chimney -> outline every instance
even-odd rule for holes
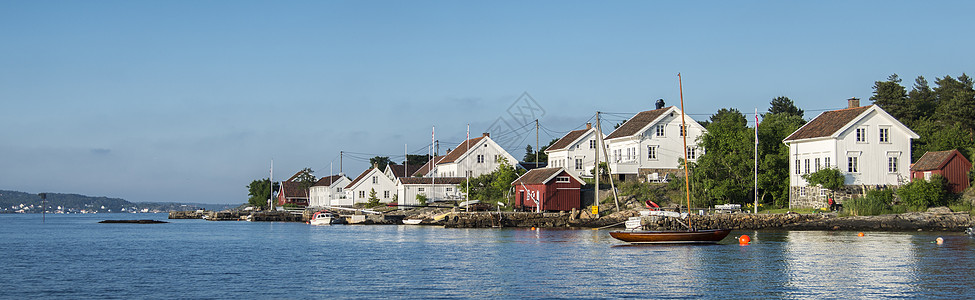
[[[587,121],[586,128],[588,130],[592,128],[592,124],[588,122]]]
[[[853,108],[860,107],[859,99],[854,97],[849,99],[848,100],[848,108]]]
[[[490,137],[490,133],[486,132],[481,136],[486,137]]]
[[[658,109],[662,109],[665,105],[665,103],[663,99],[658,99],[655,104],[657,110]]]

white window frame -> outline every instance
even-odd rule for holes
[[[878,132],[879,142],[882,143],[890,143],[890,127],[889,127],[883,126],[885,127],[880,127]]]
[[[656,125],[655,128],[655,136],[660,137],[664,137],[665,135],[665,129],[664,125]]]
[[[857,156],[848,156],[848,167],[847,169],[849,173],[859,173],[858,158]]]
[[[887,162],[887,169],[888,173],[897,173],[898,171],[898,157],[894,156],[889,156]]]
[[[693,160],[696,159],[697,155],[696,154],[696,147],[690,146],[689,145],[686,149],[687,153],[687,157],[689,160]]]
[[[647,159],[650,160],[658,160],[657,150],[658,146],[648,145],[647,148],[647,152],[648,154]]]
[[[556,183],[569,183],[570,181],[568,176],[560,176],[556,177]]]
[[[578,170],[582,170],[583,168],[583,159],[581,158],[576,158],[575,161],[575,169]]]
[[[855,129],[855,141],[858,143],[866,143],[868,142],[867,131],[867,127],[859,127]]]

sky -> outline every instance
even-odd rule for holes
[[[524,146],[535,141],[534,124],[524,127],[526,116],[509,114],[514,103],[528,104],[541,125],[538,134],[543,144],[592,121],[599,110],[605,131],[639,111],[652,110],[657,99],[679,106],[682,83],[685,112],[702,121],[723,107],[750,113],[767,110],[772,97],[788,96],[811,118],[824,110],[843,108],[851,96],[868,105],[874,83],[897,73],[909,88],[917,76],[933,79],[975,71],[970,12],[975,10],[975,1],[294,1],[0,1],[0,189],[116,197],[136,202],[245,203],[250,181],[267,177],[273,159],[275,180],[283,180],[307,166],[319,177],[341,171],[353,178],[369,166],[368,158],[381,154],[402,161],[403,153],[428,154],[433,127],[442,153],[464,141],[469,123],[472,138],[493,129],[492,136],[509,141],[506,147],[516,157],[524,157]]]

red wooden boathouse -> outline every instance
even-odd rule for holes
[[[911,167],[911,176],[912,180],[925,179],[930,179],[931,175],[938,174],[946,178],[948,182],[949,188],[952,193],[961,193],[970,186],[970,180],[968,176],[968,172],[972,167],[972,163],[967,159],[957,150],[951,150],[947,151],[941,151],[927,152],[915,163]]]
[[[537,205],[540,211],[564,211],[581,208],[581,187],[583,183],[582,179],[560,167],[558,168],[543,168],[530,170],[514,181],[512,185],[515,189],[515,203],[513,207],[535,212]]]

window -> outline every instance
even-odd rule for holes
[[[378,179],[377,176],[373,176],[372,178],[372,182],[373,184],[377,184],[378,183]]]
[[[687,147],[687,158],[690,159],[696,159],[696,148],[694,147]]]
[[[800,160],[798,159],[796,160],[795,161],[795,174],[797,174],[797,175],[801,174],[801,169]]]
[[[664,125],[658,125],[656,126],[655,127],[655,135],[659,137],[663,137],[664,135]]]
[[[365,198],[365,191],[359,191],[359,198]]]
[[[824,160],[824,168],[830,168],[830,157],[825,157]]]
[[[888,157],[888,172],[891,173],[896,173],[898,170],[897,166],[898,158],[896,157]]]
[[[465,172],[466,176],[469,177],[473,177],[473,171],[469,170],[468,170],[466,171]]]
[[[425,188],[421,188],[423,187],[419,188],[418,187],[418,192],[424,192],[425,190]]]
[[[384,191],[384,198],[389,198],[390,196],[390,192],[388,191]]]
[[[806,196],[806,187],[801,187],[800,186],[799,191],[800,196]]]
[[[864,143],[867,142],[867,132],[866,128],[857,128],[856,131],[856,142],[860,143]]]
[[[858,173],[858,157],[852,156],[848,158],[848,172],[853,173]]]
[[[684,124],[680,125],[680,136],[685,136],[687,132],[687,130],[686,125],[682,125]]]
[[[806,159],[804,160],[805,172],[803,173],[807,174],[811,173],[810,170],[810,161],[809,159]]]
[[[654,146],[647,146],[647,150],[648,156],[646,157],[650,160],[656,160],[657,158],[657,154],[656,147]]]
[[[559,183],[568,183],[570,182],[569,177],[565,176],[560,176],[556,178],[556,182]]]
[[[596,148],[595,144],[596,146],[596,139],[595,141],[594,139],[589,141],[589,145],[590,149],[594,149]]]
[[[500,161],[500,155],[494,155],[494,161],[495,163],[499,163]]]
[[[446,190],[447,192],[451,192],[453,188],[451,187],[447,187]]]
[[[478,163],[484,163],[484,155],[478,155],[476,156],[477,162]]]
[[[889,143],[889,128],[880,128],[879,131],[879,142],[882,143]]]
[[[615,149],[613,150],[614,160],[616,162],[620,162],[620,156],[621,150],[619,149]]]
[[[336,192],[339,193],[343,192],[342,191],[342,187],[338,187],[337,189],[336,187]]]
[[[815,168],[814,170],[818,172],[820,169],[821,171],[821,159],[819,158],[815,158]]]
[[[583,159],[579,158],[575,159],[575,169],[578,170],[582,170],[583,168]]]
[[[825,196],[823,197],[827,196],[827,189],[823,188],[820,188],[819,190],[820,192],[820,196]]]

